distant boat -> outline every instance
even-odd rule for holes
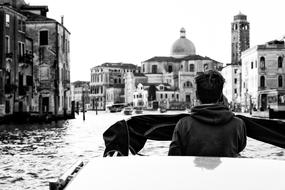
[[[124,108],[124,114],[127,115],[132,115],[133,111],[133,108],[131,107],[128,107]]]
[[[167,110],[165,107],[161,107],[160,109],[160,113],[164,113],[168,111]]]
[[[136,107],[135,109],[135,113],[138,114],[142,114],[143,112],[143,108],[141,107]]]

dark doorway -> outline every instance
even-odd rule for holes
[[[187,103],[191,103],[191,99],[190,95],[186,95],[186,101]]]
[[[49,111],[49,97],[43,97],[42,100],[42,112],[44,113],[48,113]]]
[[[262,111],[266,110],[267,106],[267,94],[261,94],[261,111]]]
[[[10,101],[6,101],[5,104],[5,111],[6,115],[8,113],[10,113]]]

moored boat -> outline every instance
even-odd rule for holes
[[[133,108],[131,107],[128,107],[124,108],[124,114],[127,115],[132,115],[133,111]]]

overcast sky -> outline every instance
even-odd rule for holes
[[[173,42],[179,38],[179,32],[182,26],[186,29],[186,37],[193,42],[196,48],[196,54],[203,56],[207,56],[223,63],[230,63],[231,47],[231,24],[234,15],[236,15],[240,12],[247,15],[247,19],[250,23],[250,47],[272,40],[279,39],[285,35],[285,0],[267,0],[263,1],[243,0],[145,0],[33,0],[24,0],[31,5],[47,5],[49,8],[48,17],[52,18],[60,22],[61,15],[64,15],[64,25],[71,33],[71,81],[80,80],[90,81],[90,69],[105,62],[119,62],[132,63],[138,65],[143,61],[154,56],[169,56]]]

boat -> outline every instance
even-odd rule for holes
[[[125,107],[124,110],[124,114],[127,115],[132,115],[133,111],[133,108],[131,107]]]
[[[135,113],[138,114],[142,114],[143,112],[143,108],[141,107],[136,107],[135,109]]]
[[[285,174],[285,161],[279,160],[272,160],[249,158],[202,157],[190,156],[140,156],[139,152],[144,146],[147,140],[167,141],[171,140],[173,131],[176,124],[180,119],[190,115],[186,113],[168,115],[166,114],[135,115],[125,120],[121,120],[112,125],[104,132],[103,137],[105,144],[105,148],[103,156],[94,158],[87,163],[80,161],[75,164],[65,173],[55,181],[50,183],[50,190],[98,189],[108,190],[115,189],[136,189],[140,190],[149,189],[161,189],[165,190],[180,189],[198,189],[202,190],[211,189],[218,189],[225,190],[230,188],[235,190],[250,189],[262,190],[275,189],[284,189],[285,185],[283,177]],[[285,148],[285,121],[251,118],[241,115],[235,115],[245,122],[248,137],[283,148]]]
[[[64,190],[76,190],[80,189],[89,190],[97,189],[106,190],[119,190],[134,189],[139,190],[152,189],[171,190],[175,189],[184,190],[192,189],[207,190],[211,189],[228,190],[243,190],[247,189],[256,190],[266,190],[270,189],[279,190],[283,190],[285,185],[283,177],[285,174],[285,161],[246,158],[190,157],[134,156],[132,157],[116,157],[104,158],[98,157],[93,159],[89,162],[69,181]],[[52,190],[59,190],[57,189],[49,189]]]

